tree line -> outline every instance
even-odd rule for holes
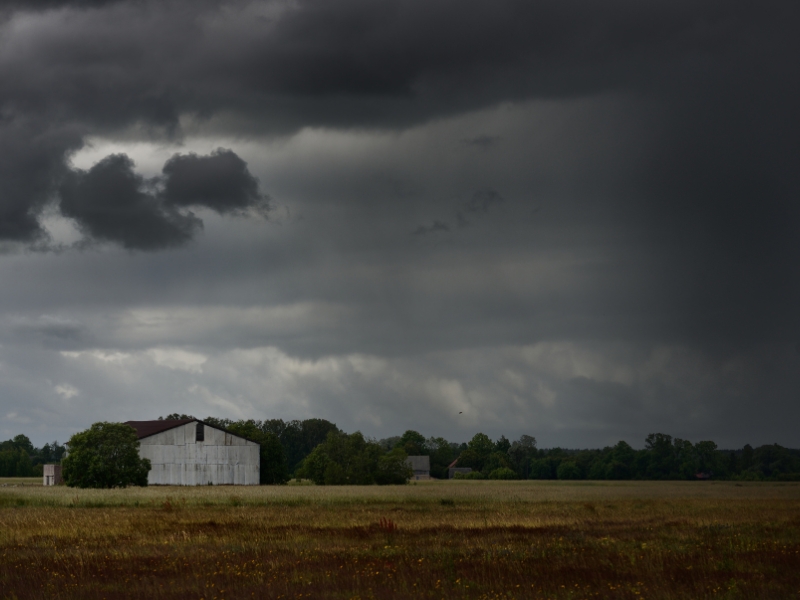
[[[282,420],[248,421],[208,418],[206,422],[243,434],[249,430],[254,441],[271,439],[269,456],[262,454],[262,465],[266,461],[279,476],[264,483],[282,483],[292,477],[312,479],[316,484],[393,482],[397,480],[406,456],[430,456],[431,477],[447,479],[450,465],[473,470],[465,474],[456,473],[457,478],[479,479],[650,480],[691,480],[707,478],[758,481],[781,481],[800,480],[800,450],[789,449],[776,444],[753,447],[748,444],[737,450],[720,450],[714,441],[693,442],[661,433],[647,435],[643,449],[637,450],[624,441],[601,449],[572,450],[559,448],[539,449],[533,436],[523,435],[513,442],[502,435],[497,441],[479,432],[467,443],[451,442],[442,437],[427,437],[411,429],[401,435],[378,440],[367,439],[359,432],[348,435],[331,422],[321,419],[286,422]]]
[[[34,447],[31,441],[26,435],[21,434],[0,443],[0,477],[22,477],[41,476],[43,472],[42,464],[60,462],[66,451],[65,445],[61,445],[56,441],[44,444],[41,448]]]
[[[456,467],[473,469],[470,473],[455,473],[456,478],[478,479],[647,480],[671,480],[722,479],[754,481],[800,481],[800,450],[790,449],[774,444],[754,448],[748,444],[737,450],[720,450],[713,441],[692,442],[660,433],[647,435],[643,449],[637,451],[624,441],[601,449],[573,450],[558,448],[538,449],[535,438],[525,435],[513,442],[502,436],[496,441],[479,432],[466,444],[452,444],[441,438],[427,438],[414,431],[408,431],[401,436],[380,441],[385,448],[402,447],[407,453],[430,456],[432,477],[447,478],[446,465],[455,461]]]
[[[737,450],[720,450],[713,441],[692,442],[660,433],[647,435],[643,449],[637,450],[624,441],[601,449],[572,450],[559,448],[539,449],[534,436],[524,435],[512,442],[503,436],[494,441],[484,433],[477,433],[466,443],[451,442],[442,437],[426,437],[411,429],[401,435],[379,440],[368,438],[357,432],[349,435],[325,419],[291,420],[236,420],[208,417],[203,421],[259,443],[261,447],[261,484],[284,484],[293,477],[312,480],[315,484],[385,484],[406,482],[411,474],[405,461],[408,456],[429,456],[432,478],[446,479],[451,466],[458,467],[457,478],[477,479],[648,480],[688,480],[709,478],[756,481],[800,481],[800,451],[773,444],[754,448],[748,444]],[[0,477],[42,475],[41,464],[61,461],[67,448],[56,441],[35,449],[27,435],[19,435],[0,444]],[[173,413],[159,419],[193,419],[191,415]]]
[[[748,481],[800,481],[800,451],[783,447],[777,444],[765,445],[754,448],[748,444],[737,450],[720,450],[713,441],[701,441],[693,444],[689,441],[657,433],[648,435],[643,449],[637,451],[624,441],[620,441],[614,446],[601,449],[576,451],[557,448],[538,451],[529,464],[529,478],[535,479],[684,480],[705,479],[709,478]]]

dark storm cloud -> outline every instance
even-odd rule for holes
[[[27,4],[1,24],[6,30],[0,68],[0,104],[7,115],[0,125],[9,137],[19,119],[30,121],[45,138],[66,127],[79,136],[138,131],[140,135],[168,138],[181,135],[181,117],[191,117],[192,126],[240,132],[289,132],[305,126],[401,127],[502,102],[536,97],[559,98],[619,90],[649,98],[665,120],[663,132],[673,138],[652,171],[668,176],[667,189],[698,191],[697,178],[707,187],[706,197],[721,198],[729,191],[758,190],[771,213],[776,194],[795,191],[797,181],[777,181],[785,177],[797,136],[790,108],[797,93],[797,39],[793,32],[800,8],[784,2],[767,9],[749,4],[672,2],[639,3],[622,0],[607,2],[502,0],[498,2],[398,0],[377,3],[366,0],[230,3],[221,11],[218,3],[136,1],[66,4],[63,11],[48,10],[53,4]],[[50,147],[31,146],[33,168],[12,170],[0,184],[16,191],[0,200],[0,234],[6,239],[30,239],[41,233],[37,218],[54,173],[64,170],[64,156],[81,143],[72,139]],[[205,199],[216,209],[240,207],[249,192],[237,181],[232,195]],[[740,211],[737,203],[728,229],[712,224],[713,234],[737,232]],[[173,203],[184,206],[185,184]],[[191,160],[186,158],[178,171],[187,174]],[[688,158],[693,152],[704,159],[699,166]],[[724,152],[733,140],[737,155]],[[697,128],[708,136],[697,144]],[[765,190],[759,175],[774,184]],[[657,203],[654,212],[670,209]]]
[[[70,7],[83,8],[98,7],[117,2],[122,0],[0,0],[0,9],[22,9],[30,11],[37,11],[63,7]]]
[[[266,215],[269,208],[266,196],[260,193],[257,179],[253,177],[244,161],[230,150],[220,149],[206,156],[176,154],[163,166],[163,177],[148,181],[135,172],[133,161],[125,155],[113,155],[106,157],[87,171],[74,170],[65,175],[59,191],[61,214],[74,220],[90,240],[115,242],[128,249],[155,250],[181,245],[189,242],[204,223],[192,213],[178,210],[190,207],[206,207],[220,214],[242,213],[252,207]]]
[[[116,242],[130,249],[154,250],[183,244],[190,240],[202,222],[190,213],[182,214],[160,202],[155,194],[148,191],[145,180],[133,170],[134,164],[126,155],[110,155],[85,172],[79,171],[70,174],[60,189],[60,209],[65,216],[75,219],[81,228],[93,239]]]
[[[124,126],[140,120],[161,127],[175,127],[180,114],[195,114],[203,118],[220,113],[233,114],[278,130],[308,125],[403,126],[504,101],[534,97],[559,97],[624,88],[646,89],[669,76],[675,84],[685,77],[763,60],[771,52],[787,50],[798,9],[786,2],[770,13],[752,6],[723,3],[657,2],[644,5],[624,0],[603,3],[505,0],[499,2],[395,0],[385,2],[308,0],[290,4],[271,2],[249,4],[232,2],[221,12],[216,3],[162,2],[122,2],[78,15],[51,14],[30,33],[43,36],[1,62],[5,99],[24,109],[87,120],[88,128]],[[17,36],[12,35],[7,43],[16,51]],[[743,47],[756,52],[743,57]]]
[[[70,150],[79,148],[82,144],[79,132],[72,126],[51,126],[19,118],[0,118],[0,240],[9,240],[29,242],[43,238],[44,233],[39,222],[39,215],[45,205],[49,201],[52,188],[67,171],[64,161],[66,153]]]
[[[200,156],[193,154],[173,156],[163,167],[164,179],[163,198],[168,205],[179,206],[205,206],[221,214],[241,212],[254,207],[264,210],[268,209],[268,198],[260,193],[258,181],[249,171],[246,163],[232,151],[220,148],[207,156]]]

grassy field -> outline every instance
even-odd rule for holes
[[[395,487],[263,487],[153,488],[104,491],[41,487],[40,480],[0,480],[0,598],[31,598],[571,598],[800,598],[800,485],[714,482],[427,482]]]

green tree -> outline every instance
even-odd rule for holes
[[[482,463],[491,453],[495,451],[495,446],[491,439],[486,435],[482,433],[477,433],[470,441],[467,448],[476,454],[481,465],[476,468],[482,468]]]
[[[612,460],[620,463],[626,466],[630,469],[633,467],[636,456],[636,452],[629,444],[624,441],[620,441],[611,449],[611,456]]]
[[[33,475],[33,465],[29,455],[23,448],[19,448],[9,444],[6,449],[0,450],[0,477],[26,477]]]
[[[407,430],[401,437],[397,445],[401,447],[406,453],[409,456],[429,455],[426,447],[426,440],[422,434],[412,430]]]
[[[64,451],[64,447],[55,442],[51,445],[45,444],[42,449],[35,448],[29,438],[23,434],[19,434],[8,440],[0,442],[0,476],[12,476],[25,477],[37,475],[41,469],[37,466],[45,462],[55,462],[59,461]]]
[[[539,459],[531,459],[529,474],[530,479],[538,479],[542,480],[555,479],[555,474],[553,470],[551,460],[546,458]]]
[[[16,451],[12,449],[4,449],[0,451],[0,477],[8,477],[15,476],[16,462]]]
[[[290,477],[284,448],[278,438],[272,434],[262,432],[260,438],[255,440],[260,442],[260,484],[265,485],[284,484],[288,482]]]
[[[689,441],[676,438],[673,443],[676,471],[670,475],[674,477],[682,479],[694,479],[696,474],[699,470],[699,464],[694,445]]]
[[[519,439],[511,444],[507,452],[509,458],[519,477],[524,479],[528,479],[530,475],[529,470],[531,459],[536,456],[536,439],[528,435],[522,435]]]
[[[271,430],[278,435],[285,450],[290,471],[296,470],[307,456],[320,444],[325,441],[330,432],[340,432],[336,425],[324,419],[308,419],[302,421],[296,420],[285,423],[279,420],[265,421],[262,426],[266,430]]]
[[[626,464],[617,460],[612,460],[609,464],[605,466],[604,474],[604,478],[610,480],[627,480],[631,479],[631,468]]]
[[[493,452],[483,461],[482,472],[488,475],[489,473],[498,469],[510,469],[511,465],[506,453],[498,451]]]
[[[740,470],[746,470],[753,466],[754,460],[754,449],[750,444],[746,444],[743,448],[741,452],[741,456],[739,462],[739,466]]]
[[[394,485],[407,483],[412,473],[410,468],[406,462],[407,455],[403,449],[398,447],[393,449],[379,458],[376,472],[374,476],[375,482],[379,485]]]
[[[28,455],[34,454],[34,448],[32,442],[26,435],[20,434],[12,438],[12,442],[16,448],[24,450]]]
[[[502,434],[495,444],[495,451],[501,452],[503,453],[507,453],[511,446],[511,442]]]
[[[401,436],[390,436],[390,437],[379,440],[379,443],[384,450],[387,451],[391,450],[399,444]]]
[[[294,473],[303,461],[320,443],[324,442],[329,432],[339,432],[338,426],[324,419],[308,419],[303,421],[295,420],[286,422],[281,419],[272,419],[263,421],[252,421],[262,432],[274,435],[279,439],[284,451],[287,467],[290,473]],[[229,429],[236,423],[243,423],[247,421],[235,421],[211,417],[206,417],[205,422],[222,428]]]
[[[557,468],[557,476],[559,480],[573,480],[582,479],[582,474],[580,469],[574,461],[562,461]]]
[[[699,472],[710,473],[718,471],[722,461],[717,451],[717,444],[712,441],[701,441],[694,446],[698,469]]]
[[[20,448],[17,452],[17,458],[15,470],[16,477],[28,477],[33,475],[33,465],[30,457],[28,453],[24,448]]]
[[[792,480],[797,479],[800,475],[800,460],[787,449],[777,444],[761,446],[753,451],[753,463],[746,472],[754,473],[759,479],[778,480]]]
[[[262,430],[254,420],[233,422],[226,428],[233,433],[259,443],[260,447],[260,481],[261,485],[278,484],[284,484],[290,480],[284,448],[276,435]]]
[[[645,475],[650,479],[668,479],[677,477],[676,453],[672,441],[672,437],[665,434],[657,433],[648,435],[645,442],[645,447],[648,457],[648,462]]]
[[[94,488],[105,488],[126,487],[130,485],[146,486],[148,473],[151,467],[150,461],[139,457],[139,442],[135,429],[122,423],[97,422],[86,430],[73,435],[67,444],[69,452],[62,462],[62,473],[65,483],[71,487]]]
[[[448,479],[448,468],[455,458],[455,454],[454,445],[450,443],[445,439],[441,437],[429,437],[425,443],[425,447],[430,457],[431,476],[441,479]]]
[[[42,448],[36,451],[34,462],[41,463],[56,463],[60,462],[64,455],[66,450],[64,446],[59,444],[56,440],[52,442],[44,444]]]
[[[474,470],[482,470],[484,459],[475,451],[470,448],[468,448],[460,453],[456,466],[460,468],[471,468]]]
[[[324,442],[320,444],[306,457],[297,473],[298,477],[306,477],[318,485],[358,485],[404,483],[411,477],[411,471],[405,464],[406,455],[402,448],[396,448],[385,454],[378,443],[368,440],[359,432],[350,435],[337,431],[330,432]]]

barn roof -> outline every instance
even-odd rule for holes
[[[411,466],[412,470],[417,471],[430,471],[430,457],[426,455],[427,456],[408,456],[407,463]]]
[[[257,441],[241,435],[224,428],[213,425],[197,419],[177,419],[173,420],[130,421],[124,422],[135,429],[139,440],[189,423],[201,423],[206,426],[228,433],[235,436],[260,445]]]
[[[140,421],[129,421],[125,423],[135,429],[139,439],[145,438],[170,429],[196,421],[195,419],[177,419],[175,420],[162,420]]]

